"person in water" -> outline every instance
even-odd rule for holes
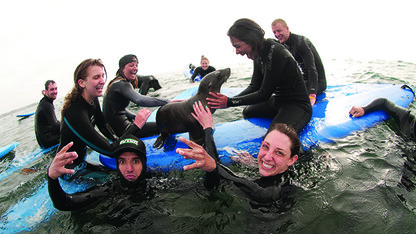
[[[210,189],[218,187],[221,178],[231,181],[238,187],[246,193],[255,201],[261,203],[269,203],[283,198],[289,196],[291,184],[289,167],[297,161],[300,148],[300,141],[295,130],[291,127],[282,123],[275,123],[270,126],[261,144],[257,159],[258,161],[258,168],[261,178],[254,181],[236,176],[232,171],[220,163],[219,158],[213,137],[212,119],[212,115],[208,107],[204,107],[199,101],[194,106],[194,110],[193,117],[200,123],[204,130],[205,136],[205,141],[204,148],[196,143],[182,137],[178,139],[188,145],[189,149],[179,148],[175,151],[187,159],[194,159],[194,163],[183,167],[184,170],[201,169],[206,172],[205,188]]]
[[[116,158],[118,178],[107,182],[102,185],[96,185],[85,191],[72,194],[65,193],[60,185],[58,178],[65,174],[71,174],[75,171],[64,167],[78,158],[77,152],[67,152],[73,143],[72,142],[63,147],[56,155],[48,169],[47,178],[48,176],[48,188],[49,194],[55,208],[64,211],[71,211],[80,209],[103,199],[116,196],[118,194],[135,198],[134,200],[141,200],[148,199],[152,194],[152,190],[147,184],[145,175],[147,167],[146,164],[146,149],[144,143],[139,139],[132,135],[127,135],[120,139],[120,143],[116,148],[112,156]]]
[[[300,35],[295,34],[290,32],[286,22],[282,19],[277,19],[272,22],[271,27],[274,34],[277,40],[283,44],[291,53],[301,68],[303,73],[303,77],[306,86],[309,93],[309,97],[312,105],[314,105],[316,101],[316,96],[320,94],[326,90],[327,85],[324,67],[321,59],[315,47],[312,43],[307,37]]]
[[[231,44],[236,50],[236,54],[245,55],[254,61],[254,68],[252,78],[248,87],[236,96],[230,98],[220,93],[214,93],[210,92],[211,97],[207,98],[208,103],[214,109],[245,105],[243,112],[244,118],[260,117],[273,118],[272,123],[284,123],[290,125],[298,132],[302,130],[310,120],[312,115],[312,108],[304,82],[300,71],[295,60],[288,50],[281,44],[273,39],[264,39],[264,31],[258,24],[251,20],[242,18],[236,21],[230,28],[227,33],[230,38]]]
[[[211,72],[215,71],[216,69],[212,66],[210,66],[210,62],[209,62],[208,58],[203,55],[201,57],[200,66],[192,70],[194,70],[194,71],[191,77],[191,82],[194,82],[197,75],[200,75],[201,79],[206,75]]]
[[[150,88],[153,88],[155,92],[156,91],[162,88],[160,85],[158,80],[152,75],[137,75],[137,84],[139,88],[139,93],[143,95],[147,95],[149,91]]]
[[[57,97],[58,92],[58,88],[56,82],[52,80],[47,80],[45,83],[45,89],[42,91],[43,97],[40,101],[36,109],[34,125],[36,138],[38,143],[41,148],[49,148],[58,144],[59,144],[60,134],[60,121],[58,121],[56,117],[55,110],[53,102]]]
[[[74,74],[74,87],[65,98],[64,105],[61,112],[62,120],[62,124],[60,138],[60,144],[58,147],[58,151],[71,142],[75,143],[67,150],[71,152],[75,151],[78,156],[72,164],[65,165],[69,169],[74,169],[77,171],[76,176],[86,175],[92,171],[100,171],[104,167],[98,167],[88,163],[84,159],[86,155],[88,146],[93,150],[105,155],[112,155],[119,143],[119,139],[112,129],[106,121],[100,107],[98,97],[102,96],[103,92],[103,88],[106,81],[106,72],[105,67],[101,60],[97,59],[86,59],[76,67]],[[142,109],[136,116],[133,127],[137,132],[142,128],[147,119],[150,115],[151,111],[147,109]],[[66,180],[74,176],[73,175],[69,174],[64,176]],[[100,132],[96,131],[97,126]]]
[[[162,106],[170,102],[168,99],[164,99],[145,96],[140,94],[134,90],[137,86],[137,79],[136,77],[138,69],[138,60],[136,56],[131,54],[122,57],[119,61],[119,68],[115,78],[109,82],[103,104],[103,110],[104,116],[109,124],[118,136],[125,134],[133,134],[139,137],[143,137],[160,134],[156,122],[146,122],[139,132],[138,132],[133,121],[137,116],[126,108],[131,101],[139,106],[150,107]]]
[[[393,102],[385,98],[378,98],[363,107],[353,106],[349,112],[349,113],[353,118],[357,118],[365,115],[365,114],[380,110],[386,112],[389,116],[393,117],[393,118],[399,127],[400,131],[407,137],[416,142],[416,132],[415,123],[416,125],[415,116],[409,110],[397,105]]]

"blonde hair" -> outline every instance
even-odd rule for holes
[[[203,60],[207,60],[209,64],[209,59],[203,55],[201,57],[201,63]]]
[[[277,24],[278,23],[279,23],[283,26],[281,27],[288,28],[286,21],[280,18],[277,18],[279,19],[275,19],[272,23],[271,26],[273,26]]]

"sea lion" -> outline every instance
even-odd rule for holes
[[[160,149],[164,145],[167,138],[170,134],[176,133],[189,132],[189,139],[201,145],[204,143],[204,137],[203,130],[200,124],[194,118],[191,114],[193,111],[193,104],[198,101],[201,101],[204,106],[208,106],[213,114],[216,109],[211,109],[206,100],[210,92],[219,93],[222,85],[229,77],[231,72],[230,68],[226,68],[209,73],[201,81],[197,93],[190,98],[182,102],[169,103],[158,109],[156,116],[156,122],[160,130],[160,134],[152,147]]]

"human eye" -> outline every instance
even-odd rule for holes
[[[122,159],[119,159],[118,162],[120,164],[124,164],[126,162]]]
[[[139,164],[141,162],[140,159],[136,159],[132,162],[135,164]]]
[[[269,147],[266,143],[263,142],[261,145],[262,150],[263,149],[267,149],[265,150],[269,149]]]

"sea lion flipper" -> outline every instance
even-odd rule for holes
[[[153,146],[153,148],[157,148],[158,149],[162,148],[165,143],[166,139],[166,136],[165,136],[161,134],[162,135],[159,135],[155,142]]]

